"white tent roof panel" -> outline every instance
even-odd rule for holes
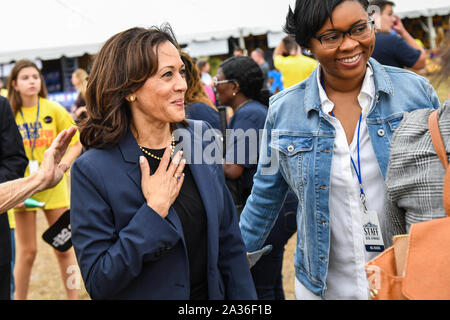
[[[207,52],[214,52],[214,43],[206,44],[201,42],[214,40],[218,51],[223,51],[223,40],[231,37],[239,37],[240,32],[245,36],[250,34],[281,33],[289,5],[294,5],[295,0],[229,0],[225,1],[213,0],[166,0],[162,1],[150,0],[94,0],[42,0],[38,1],[20,0],[3,1],[1,8],[4,30],[0,42],[0,64],[23,58],[39,58],[44,60],[66,56],[71,57],[95,53],[106,40],[114,34],[134,26],[144,26],[159,25],[166,21],[170,23],[180,43],[188,44],[197,54],[202,55],[199,50],[208,48]],[[395,10],[401,17],[416,17],[421,15],[450,14],[450,5],[448,0],[397,0]]]

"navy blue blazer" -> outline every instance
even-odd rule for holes
[[[190,293],[188,258],[181,223],[174,208],[170,208],[168,216],[164,219],[148,206],[141,191],[141,173],[139,164],[140,148],[129,130],[127,134],[117,146],[111,149],[89,149],[73,163],[71,174],[71,215],[72,241],[86,288],[92,299],[189,299]],[[192,173],[205,207],[207,216],[207,272],[209,299],[253,299],[257,298],[231,195],[225,184],[222,164],[203,164],[189,164]],[[203,150],[210,142],[203,142],[200,134],[194,135],[194,126],[202,132],[211,128],[206,122],[188,120],[190,125],[186,128],[191,140],[190,145],[191,151],[201,145]],[[193,152],[184,151],[184,156],[192,161]]]

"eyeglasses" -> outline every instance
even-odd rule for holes
[[[369,37],[374,27],[374,20],[369,20],[369,21],[356,25],[352,27],[345,31],[335,31],[331,32],[318,36],[314,36],[314,38],[320,41],[324,49],[333,49],[338,47],[342,44],[344,37],[348,34],[352,39],[357,40],[363,40]]]
[[[216,86],[222,84],[233,82],[236,82],[236,80],[217,80],[217,78],[214,78],[213,80],[214,86]]]

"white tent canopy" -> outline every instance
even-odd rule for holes
[[[447,0],[390,0],[396,4],[394,8],[394,13],[398,14],[402,18],[416,18],[422,16],[429,17],[427,16],[442,15],[446,15],[450,13],[450,2]]]
[[[165,22],[170,23],[180,43],[188,45],[189,52],[194,56],[227,53],[227,38],[232,37],[244,37],[248,35],[269,34],[269,42],[275,43],[280,37],[289,5],[294,5],[295,0],[229,0],[225,1],[211,0],[165,0],[161,1],[149,0],[79,0],[75,1],[63,0],[42,0],[38,1],[20,0],[7,0],[2,3],[1,10],[2,16],[1,20],[5,30],[0,39],[0,64],[23,58],[48,60],[58,58],[62,56],[71,57],[81,56],[85,53],[94,54],[109,37],[118,32],[134,26],[144,26],[159,25]],[[397,0],[395,10],[400,16],[413,18],[419,16],[442,15],[450,13],[450,5],[448,0]]]

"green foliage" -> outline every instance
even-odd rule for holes
[[[220,58],[216,57],[212,57],[208,59],[208,61],[210,65],[210,74],[211,76],[215,76],[217,73],[219,66],[222,62],[222,61]]]

